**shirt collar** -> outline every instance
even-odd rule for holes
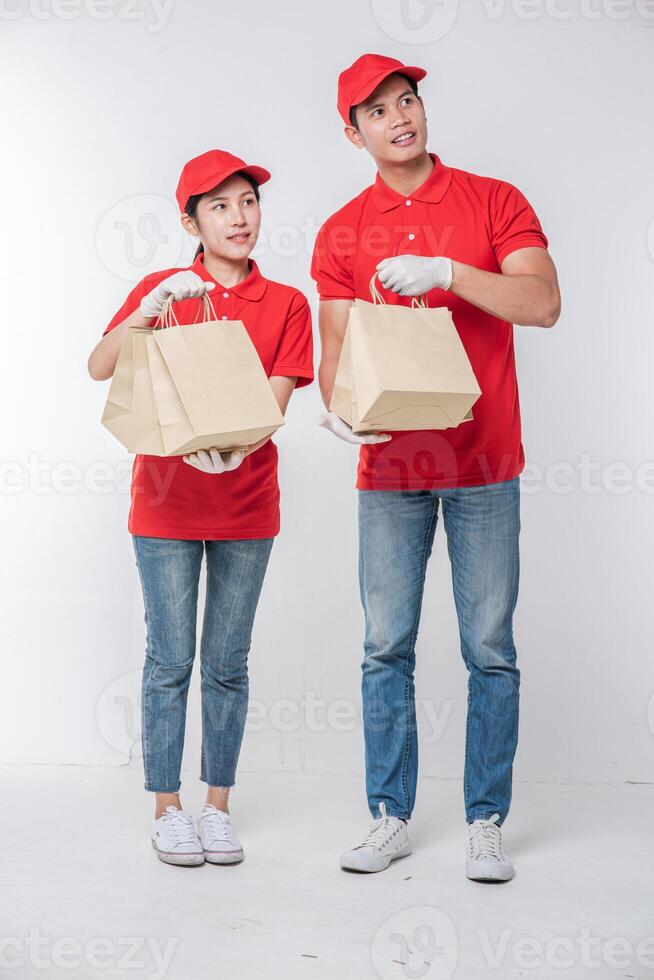
[[[382,179],[378,172],[375,182],[372,187],[372,197],[375,204],[380,211],[385,212],[402,204],[408,199],[429,203],[439,203],[446,193],[451,181],[452,175],[451,169],[443,164],[437,155],[430,153],[429,155],[434,163],[434,167],[428,178],[410,195],[403,195],[390,188]]]
[[[266,292],[267,281],[261,274],[256,262],[250,258],[249,263],[250,271],[246,278],[234,286],[226,287],[216,281],[209,273],[204,265],[204,254],[200,253],[190,269],[206,281],[215,282],[218,289],[233,293],[240,298],[250,301],[260,301]],[[211,296],[211,292],[207,295]]]

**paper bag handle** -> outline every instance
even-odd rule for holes
[[[153,329],[169,328],[174,325],[180,326],[173,310],[172,305],[175,301],[171,293],[165,300],[158,318],[155,322]],[[203,317],[200,323],[210,322],[218,319],[214,308],[210,298],[206,292],[200,298],[200,302],[196,316],[193,323],[196,324],[202,311]]]
[[[376,281],[378,274],[376,271],[371,278],[369,286],[374,305],[387,305],[380,291]],[[412,298],[411,307],[414,308],[428,308],[427,298],[425,294],[421,295],[421,296]]]

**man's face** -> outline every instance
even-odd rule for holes
[[[396,164],[418,158],[424,154],[428,136],[424,108],[421,98],[415,95],[404,77],[394,74],[387,77],[364,102],[357,105],[356,116],[358,128],[346,127],[346,134],[353,144],[370,152],[377,164]]]

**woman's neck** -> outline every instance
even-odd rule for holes
[[[249,261],[248,258],[233,260],[223,258],[214,254],[205,252],[203,262],[205,269],[214,280],[221,285],[229,288],[234,286],[245,280],[250,273]]]

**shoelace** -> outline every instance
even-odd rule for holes
[[[470,829],[469,848],[469,856],[474,859],[481,858],[493,858],[499,860],[504,860],[501,837],[501,831],[496,822],[499,818],[499,814],[494,814],[489,820],[481,821],[474,821]]]
[[[175,844],[182,844],[195,843],[197,839],[192,817],[184,812],[169,806],[163,816],[164,823],[167,831],[171,836]]]
[[[238,846],[233,834],[229,815],[215,808],[206,809],[201,813],[202,826],[207,836],[207,844],[211,846],[227,843],[233,846]]]
[[[394,831],[394,829],[391,824],[391,818],[387,816],[385,804],[383,802],[378,805],[382,816],[372,823],[369,831],[359,847],[367,846],[378,847],[383,846],[387,839]]]

